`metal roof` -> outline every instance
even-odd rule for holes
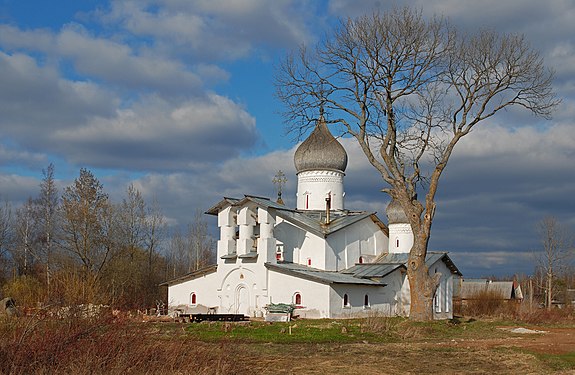
[[[207,275],[216,272],[217,268],[217,265],[210,265],[205,267],[176,278],[167,281],[158,285],[161,286],[169,286],[177,284]]]
[[[428,267],[432,265],[438,261],[443,261],[453,274],[461,275],[461,273],[447,254],[447,252],[436,252],[428,251],[426,258],[426,264]],[[373,263],[386,264],[407,264],[409,255],[409,253],[384,253],[375,259]]]
[[[270,270],[297,277],[316,282],[327,284],[354,284],[361,285],[384,286],[387,284],[374,280],[355,277],[353,275],[345,273],[333,271],[326,271],[298,264],[290,263],[280,263],[276,264],[266,263],[265,266]]]
[[[217,215],[220,210],[229,205],[242,206],[249,202],[254,203],[260,207],[273,210],[279,217],[285,220],[298,225],[312,233],[324,238],[333,233],[368,217],[387,234],[388,232],[387,226],[378,218],[375,212],[357,211],[350,211],[344,210],[331,212],[331,221],[328,225],[323,221],[325,218],[325,211],[307,211],[291,209],[279,203],[273,201],[268,198],[249,195],[245,195],[243,199],[231,198],[226,197],[211,208],[205,212],[208,214]]]
[[[513,281],[501,281],[481,280],[473,281],[463,280],[461,283],[461,299],[473,299],[486,292],[489,295],[498,296],[502,299],[516,299],[522,298],[520,288],[516,288]]]
[[[366,263],[362,264],[357,264],[340,272],[347,274],[351,274],[357,278],[380,278],[384,277],[399,268],[405,269],[407,267],[403,264],[392,264],[370,263]]]

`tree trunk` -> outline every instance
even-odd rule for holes
[[[411,298],[410,313],[410,319],[417,321],[429,321],[433,320],[433,297],[436,287],[434,278],[429,275],[428,268],[425,261],[426,248],[422,248],[421,240],[416,238],[408,259],[408,265],[407,274],[410,285],[410,294]]]
[[[552,304],[552,273],[548,273],[547,276],[547,285],[546,296],[547,302],[546,300],[547,309],[550,310],[551,310]]]

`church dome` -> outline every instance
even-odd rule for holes
[[[386,213],[388,218],[388,224],[400,224],[409,223],[407,216],[404,211],[400,204],[396,199],[392,199],[388,205],[386,209]]]
[[[315,128],[308,138],[297,148],[294,157],[294,162],[297,173],[312,170],[334,170],[344,172],[347,165],[347,154],[344,148],[330,132],[322,115],[318,121]]]

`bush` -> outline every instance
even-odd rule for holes
[[[495,316],[502,316],[513,317],[517,314],[518,303],[515,301],[510,301],[504,300],[498,292],[485,290],[476,293],[462,305],[461,309],[463,314],[469,316],[483,317],[488,316],[494,317]]]
[[[6,283],[2,289],[4,296],[13,298],[16,302],[17,306],[21,308],[26,307],[34,307],[43,302],[45,298],[45,286],[37,279],[35,277],[24,275],[25,276],[20,276]]]
[[[155,328],[149,324],[136,323],[124,320],[114,320],[110,315],[96,319],[45,319],[41,320],[30,318],[0,320],[0,366],[0,374],[41,374],[52,373],[95,374],[156,373],[235,374],[247,373],[234,349],[225,343],[209,344],[195,341],[181,336],[180,330],[155,335],[148,334]]]

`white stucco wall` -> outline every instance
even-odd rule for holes
[[[435,319],[449,319],[453,318],[453,282],[454,276],[442,260],[439,260],[429,267],[429,274],[433,276],[436,272],[441,274],[439,285],[436,292],[433,303],[433,313]],[[409,316],[410,304],[410,286],[406,276],[404,285],[400,294],[405,301],[403,305],[405,309],[406,316]],[[439,298],[436,302],[435,298]],[[437,303],[439,307],[435,307]]]
[[[274,235],[277,240],[283,244],[284,261],[305,265],[309,265],[308,260],[311,260],[311,267],[325,269],[326,254],[326,244],[323,238],[309,232],[277,217],[277,223],[274,229]]]
[[[366,218],[360,221],[338,231],[327,237],[328,249],[326,253],[325,269],[337,271],[349,268],[359,262],[359,259],[361,255],[372,257],[379,255],[387,250],[388,244],[387,237],[379,227],[375,224],[371,218]]]
[[[271,303],[294,303],[294,294],[299,292],[302,298],[302,308],[298,308],[294,313],[303,318],[330,318],[329,311],[330,285],[311,281],[272,271],[269,272],[270,300]]]
[[[326,202],[325,200],[328,195],[331,197],[331,210],[340,210],[344,209],[344,187],[343,183],[344,173],[336,171],[316,170],[301,172],[297,175],[298,179],[297,196],[297,209],[302,210],[326,210]]]
[[[215,291],[215,285],[217,285],[218,279],[217,273],[212,273],[200,277],[177,284],[168,287],[168,306],[172,308],[179,307],[184,309],[188,313],[206,313],[209,307],[219,306],[219,300]],[[196,305],[191,305],[191,294],[196,292]]]

